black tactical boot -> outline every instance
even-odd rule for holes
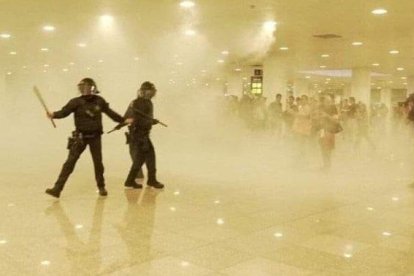
[[[105,187],[98,187],[99,191],[99,195],[102,196],[107,196],[108,194],[107,189],[106,191]]]
[[[147,184],[148,186],[158,189],[163,189],[164,187],[165,186],[161,183],[157,181],[148,181]]]
[[[143,186],[141,184],[133,183],[125,183],[125,185],[124,185],[126,189],[142,189]]]
[[[46,189],[45,193],[50,195],[56,198],[59,198],[60,196],[61,191],[54,188],[49,188],[47,189]]]

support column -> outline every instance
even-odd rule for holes
[[[242,95],[243,91],[243,82],[242,78],[241,73],[237,72],[232,72],[227,75],[227,93],[231,95],[234,95],[239,97]]]
[[[368,108],[370,107],[371,87],[371,73],[369,69],[367,68],[354,68],[352,72],[352,77],[351,90],[352,96],[356,98],[357,101],[361,101],[366,104]]]
[[[346,99],[347,98],[351,97],[352,93],[351,88],[351,84],[346,83],[343,87],[344,92],[343,95]]]
[[[288,60],[287,57],[281,56],[269,55],[265,60],[263,64],[263,84],[264,94],[268,97],[273,99],[274,95],[280,93],[285,99],[287,93],[288,73],[286,69],[288,64]]]
[[[307,95],[309,96],[309,84],[307,80],[308,79],[299,79],[299,78],[294,80],[294,90],[293,88],[294,93],[296,96]]]
[[[408,76],[407,79],[407,96],[408,96],[413,93],[414,93],[414,76]]]

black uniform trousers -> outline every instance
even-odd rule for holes
[[[145,162],[148,172],[148,183],[156,183],[156,162],[155,151],[152,143],[149,137],[142,137],[140,138],[132,139],[130,143],[130,150],[134,155],[133,159],[133,163],[130,169],[129,173],[125,182],[126,185],[130,185],[134,183],[137,173],[142,167]]]
[[[65,184],[70,175],[73,171],[77,161],[88,145],[92,156],[94,167],[95,173],[95,177],[98,187],[105,187],[104,174],[104,167],[102,161],[102,156],[101,135],[97,135],[93,137],[85,137],[75,142],[70,148],[68,157],[62,168],[61,172],[55,185],[55,189],[59,190],[59,191],[63,190]]]
[[[138,153],[137,152],[137,147],[136,143],[134,143],[128,142],[129,146],[129,151],[132,162],[133,162],[136,157]],[[136,178],[144,178],[144,174],[143,173],[142,168],[140,168],[137,173],[136,176]]]

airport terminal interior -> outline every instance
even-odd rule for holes
[[[414,275],[414,2],[409,0],[143,0],[59,0],[1,0],[0,5],[0,239],[0,275],[209,275],[213,276],[314,275]],[[144,178],[137,173],[142,159]],[[101,152],[104,169],[104,181],[99,157]]]

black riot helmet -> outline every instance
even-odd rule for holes
[[[154,97],[157,91],[157,90],[154,84],[148,81],[146,81],[142,83],[140,88],[138,92],[139,96],[146,98],[150,98]]]
[[[99,94],[100,92],[98,90],[96,82],[91,78],[87,77],[89,78],[84,78],[79,82],[78,86],[83,84],[87,84],[91,86],[92,88],[92,93],[95,94]]]

